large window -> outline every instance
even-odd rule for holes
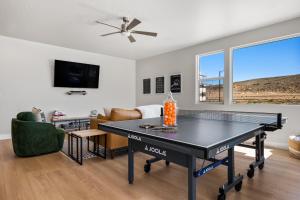
[[[198,58],[198,77],[199,101],[202,102],[214,102],[221,103],[224,101],[223,97],[223,93],[224,71],[224,52],[218,52],[216,53],[203,55],[199,55]]]
[[[233,68],[233,99],[234,103],[248,104],[253,103],[291,104],[300,104],[300,37],[295,37],[293,38],[246,47],[234,49],[232,54]]]

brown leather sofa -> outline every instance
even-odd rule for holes
[[[90,124],[91,129],[97,129],[99,123],[104,123],[110,121],[121,121],[128,120],[141,119],[142,116],[140,112],[136,110],[129,110],[118,108],[112,108],[110,117],[100,115],[96,118],[91,119]],[[112,159],[114,156],[115,152],[127,149],[128,144],[128,140],[127,137],[123,137],[112,133],[107,134],[107,149]],[[103,143],[102,139],[99,143]]]

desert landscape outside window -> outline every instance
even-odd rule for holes
[[[199,96],[199,100],[200,102],[223,103],[224,101],[223,94],[224,72],[224,52],[222,51],[214,53],[210,54],[200,55],[198,57],[198,74]]]
[[[241,48],[234,49],[232,53],[233,81],[233,102],[239,104],[267,103],[272,104],[300,104],[300,37],[294,37],[290,38]]]

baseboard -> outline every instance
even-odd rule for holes
[[[3,133],[5,134],[0,134],[0,140],[12,139],[11,138],[11,134],[7,133]]]
[[[287,143],[283,143],[275,142],[266,141],[265,144],[266,147],[274,148],[279,149],[288,150],[288,145]]]
[[[265,147],[270,148],[279,149],[288,150],[288,143],[277,142],[273,142],[268,140],[265,140]],[[254,145],[252,143],[255,141],[252,139],[249,140],[244,143],[250,145]]]

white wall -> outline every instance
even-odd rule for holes
[[[56,109],[61,110],[72,116],[88,116],[91,110],[96,109],[102,112],[103,106],[116,107],[131,107],[135,106],[135,77],[136,73],[135,66],[135,61],[121,58],[108,56],[43,44],[5,37],[0,36],[0,134],[0,138],[6,134],[10,134],[11,118],[15,117],[18,112],[23,111],[29,111],[34,106],[41,108],[47,113]],[[69,96],[64,93],[72,89],[66,88],[53,88],[53,68],[55,59],[86,63],[100,65],[100,70],[99,89],[86,89],[88,95],[73,95]]]
[[[266,142],[268,145],[283,148],[287,148],[287,142],[288,136],[296,133],[300,134],[300,106],[276,105],[232,105],[228,95],[224,96],[226,100],[224,105],[204,104],[196,104],[195,83],[195,55],[220,50],[225,50],[225,72],[226,80],[224,81],[225,91],[229,92],[230,77],[231,73],[230,68],[230,48],[273,38],[287,36],[287,35],[300,33],[300,18],[298,18],[293,20],[254,30],[224,38],[168,53],[153,57],[137,61],[137,92],[137,105],[141,105],[155,103],[161,103],[167,97],[164,95],[159,95],[155,94],[155,77],[163,75],[165,76],[165,88],[167,92],[169,89],[169,77],[171,74],[182,73],[182,93],[175,95],[180,109],[188,109],[192,110],[197,109],[214,109],[231,110],[273,112],[282,112],[284,116],[288,117],[288,123],[283,130],[278,131],[273,134],[269,134],[269,138]],[[151,78],[151,83],[152,95],[146,95],[142,94],[142,78]]]

